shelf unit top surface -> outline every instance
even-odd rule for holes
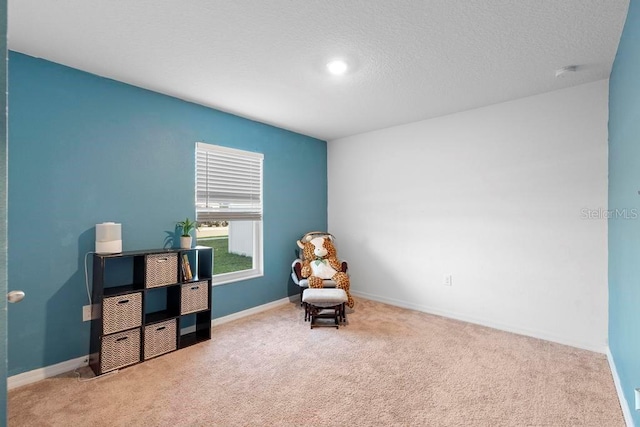
[[[165,249],[150,249],[144,250],[126,251],[118,253],[106,254],[100,254],[96,253],[95,256],[103,258],[113,258],[131,256],[138,256],[159,254],[168,253],[175,253],[191,251],[200,250],[212,250],[212,247],[202,246],[196,246],[196,247],[188,249],[173,248]]]

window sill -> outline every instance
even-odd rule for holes
[[[212,286],[222,285],[255,278],[261,277],[264,275],[262,271],[253,269],[254,270],[246,270],[235,272],[220,274],[214,276],[212,280]]]

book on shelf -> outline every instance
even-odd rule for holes
[[[181,260],[180,264],[181,270],[183,281],[186,280],[187,275],[186,273],[185,264],[184,266],[184,261]]]
[[[182,264],[183,270],[183,277],[187,280],[191,280],[193,279],[193,275],[190,266],[189,260],[187,254],[183,254],[183,260]]]

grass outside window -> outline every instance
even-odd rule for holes
[[[252,257],[230,253],[228,251],[228,236],[218,237],[198,238],[197,241],[198,245],[205,246],[213,248],[214,256],[214,275],[252,269],[253,267],[253,261]]]

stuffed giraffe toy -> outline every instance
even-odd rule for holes
[[[347,307],[354,308],[354,301],[349,291],[350,285],[349,275],[342,271],[342,266],[337,257],[337,252],[332,242],[332,236],[328,235],[315,237],[307,235],[302,241],[298,239],[297,244],[303,251],[304,259],[301,271],[301,276],[308,279],[309,288],[323,288],[323,279],[328,279],[332,280],[336,283],[336,287],[342,289],[346,292],[348,300]]]

